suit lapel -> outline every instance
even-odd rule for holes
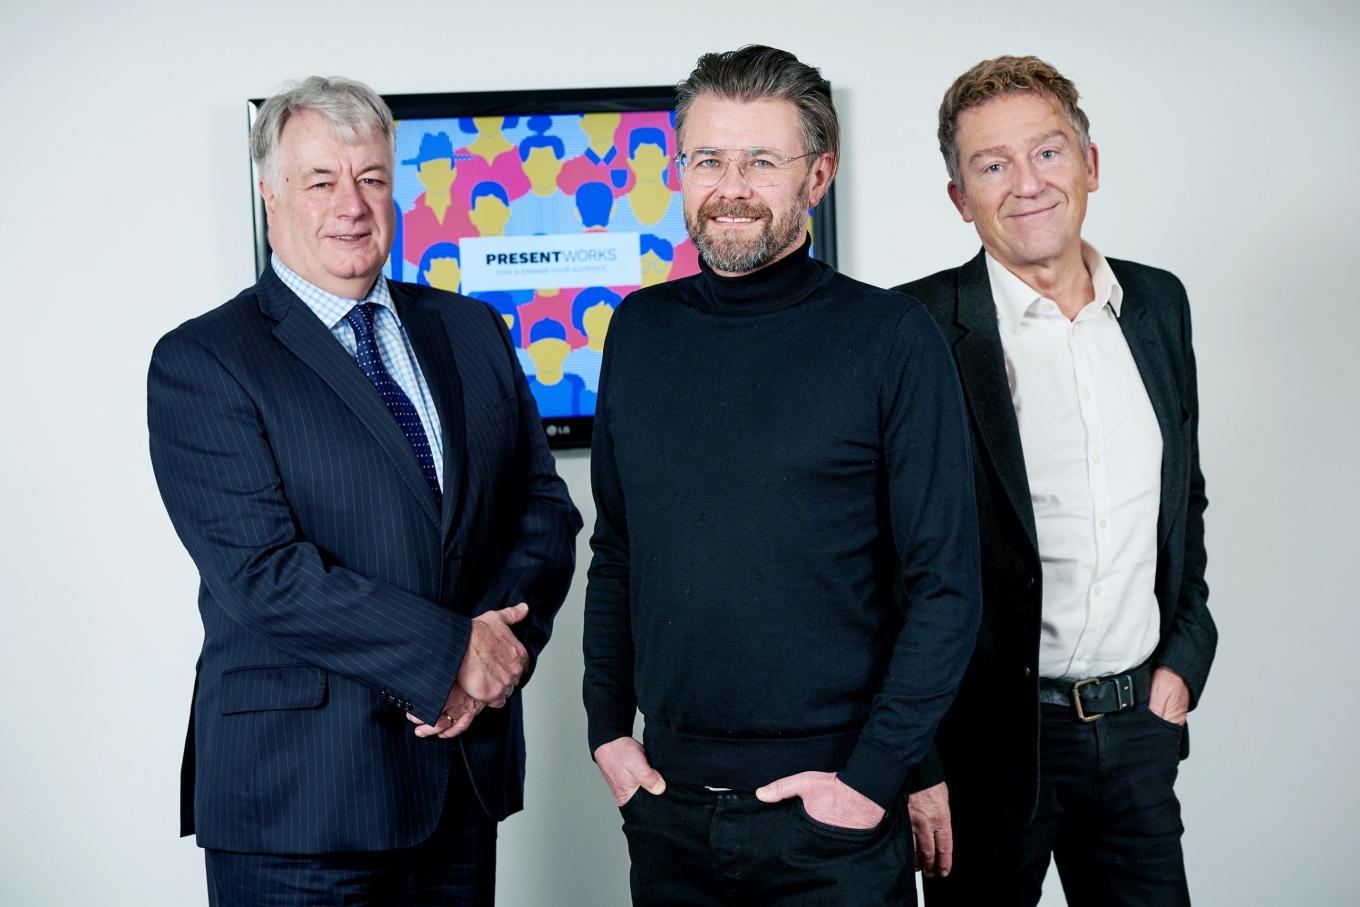
[[[1018,423],[1013,407],[998,328],[997,316],[985,263],[984,253],[980,253],[959,271],[957,322],[964,332],[955,344],[955,356],[965,393],[969,400],[984,448],[1034,550],[1038,551],[1035,523]]]
[[[466,421],[462,384],[454,354],[441,318],[431,303],[421,303],[412,296],[407,286],[389,282],[393,298],[440,417],[443,447],[443,511],[440,522],[442,534],[447,537],[462,503],[467,459],[465,452]]]
[[[271,268],[266,268],[257,285],[262,308],[275,321],[274,336],[299,359],[315,371],[350,409],[385,451],[424,512],[437,526],[440,522],[433,496],[414,456],[409,442],[372,385],[353,359],[307,306],[280,281]]]
[[[1181,413],[1180,399],[1172,378],[1171,368],[1153,326],[1148,319],[1146,306],[1143,301],[1129,294],[1125,282],[1120,283],[1126,287],[1119,322],[1157,419],[1162,439],[1161,494],[1158,521],[1158,549],[1165,543],[1171,524],[1166,515],[1172,513],[1181,492],[1177,478],[1181,473],[1179,462]]]

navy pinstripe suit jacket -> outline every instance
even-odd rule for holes
[[[392,849],[418,843],[432,833],[439,819],[450,771],[468,771],[485,811],[498,820],[523,807],[524,742],[519,694],[504,709],[487,709],[454,741],[415,738],[405,712],[434,723],[456,678],[475,615],[526,600],[532,611],[515,629],[536,662],[570,582],[580,521],[547,447],[536,408],[499,315],[481,301],[395,282],[391,293],[441,417],[445,452],[443,510],[439,513],[408,441],[357,364],[301,300],[267,268],[254,288],[165,335],[154,350],[148,381],[150,449],[159,488],[175,528],[201,573],[199,607],[205,629],[184,764],[182,834],[196,833],[200,846],[248,852],[293,853]]]

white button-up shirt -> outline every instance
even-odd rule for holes
[[[1123,293],[1107,261],[1090,245],[1083,243],[1083,257],[1094,286],[1094,298],[1070,322],[1052,300],[1043,297],[989,255],[985,257],[997,313],[1011,396],[1018,422],[1035,519],[1043,582],[1039,672],[1042,677],[1074,680],[1122,671],[1144,662],[1159,641],[1159,613],[1154,591],[1162,440],[1156,416],[1118,321]]]

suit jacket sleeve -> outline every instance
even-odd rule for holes
[[[926,757],[937,725],[951,703],[973,650],[981,612],[979,539],[971,469],[970,436],[960,387],[950,354],[939,331],[923,307],[913,299],[898,326],[893,355],[886,364],[880,387],[883,454],[891,521],[906,598],[906,613],[882,684],[841,780],[886,808],[901,792],[910,769]]]
[[[152,463],[163,499],[176,531],[199,570],[205,589],[230,617],[302,661],[351,678],[385,692],[421,719],[434,723],[452,688],[470,635],[470,620],[429,600],[338,566],[299,534],[263,422],[247,392],[221,361],[199,342],[178,330],[163,338],[153,354],[148,381],[148,417]]]
[[[1182,579],[1178,590],[1171,590],[1174,606],[1173,617],[1155,660],[1157,664],[1172,669],[1185,681],[1189,690],[1192,708],[1198,703],[1217,646],[1217,629],[1207,607],[1208,589],[1205,577],[1207,559],[1204,541],[1204,515],[1207,505],[1204,479],[1200,466],[1198,439],[1199,416],[1196,363],[1192,345],[1191,323],[1188,300],[1183,285],[1176,281],[1178,293],[1182,351],[1186,365],[1183,399],[1189,418],[1190,447],[1188,500],[1184,541]]]
[[[575,567],[575,539],[583,523],[562,480],[556,473],[555,463],[543,432],[536,403],[514,352],[512,341],[500,315],[489,306],[483,306],[500,333],[515,381],[519,418],[519,443],[515,446],[523,461],[511,474],[524,477],[525,495],[512,529],[513,541],[501,572],[503,592],[496,593],[494,603],[473,613],[525,602],[531,608],[528,616],[513,629],[530,654],[529,666],[520,682],[521,688],[527,683],[551,634],[554,619],[565,598]]]

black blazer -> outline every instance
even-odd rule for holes
[[[412,845],[430,836],[438,821],[450,771],[468,771],[485,811],[498,820],[522,807],[524,746],[519,695],[501,710],[488,709],[455,741],[417,740],[405,712],[434,723],[451,689],[470,633],[470,617],[525,600],[532,612],[516,631],[535,659],[546,642],[573,572],[575,536],[582,524],[546,446],[536,408],[499,315],[480,301],[395,282],[391,292],[442,421],[444,502],[440,513],[407,440],[359,366],[301,300],[267,268],[253,289],[166,334],[152,353],[148,401],[151,459],[167,511],[201,574],[199,605],[204,627],[183,775],[182,834],[196,833],[200,846],[252,852],[297,853],[382,850]]]
[[[955,703],[939,728],[933,755],[914,772],[909,787],[917,791],[945,779],[968,785],[970,797],[992,797],[1018,824],[1027,821],[1036,806],[1038,771],[1038,666],[1042,581],[1034,518],[1017,420],[1013,409],[984,252],[966,264],[895,288],[920,300],[935,318],[954,354],[973,427],[975,484],[982,552],[984,613],[976,649]],[[1197,451],[1198,404],[1188,302],[1181,282],[1168,272],[1110,258],[1110,264],[1124,292],[1120,323],[1157,417],[1163,442],[1155,592],[1161,613],[1160,638],[1151,663],[1170,667],[1187,682],[1194,706],[1202,691],[1216,647],[1217,631],[1206,604],[1203,514],[1207,503]],[[1183,737],[1183,756],[1188,754],[1188,734]]]

